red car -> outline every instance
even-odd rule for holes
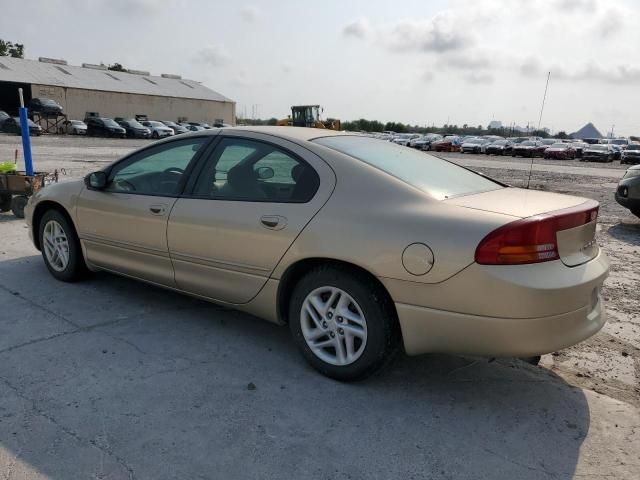
[[[566,143],[555,143],[550,146],[544,151],[544,158],[547,159],[561,159],[559,160],[576,159],[576,151],[570,144]]]
[[[437,152],[456,152],[460,151],[460,146],[461,142],[459,137],[454,135],[448,135],[442,139],[431,144],[431,149]]]

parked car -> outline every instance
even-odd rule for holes
[[[538,141],[526,140],[520,143],[514,144],[511,153],[512,157],[522,156],[523,157],[532,157],[536,156],[540,144]]]
[[[584,142],[571,142],[570,144],[573,149],[575,150],[576,154],[576,158],[582,158],[583,153],[584,149],[588,148],[589,144],[588,144]]]
[[[38,113],[44,116],[57,116],[63,114],[63,107],[53,100],[46,98],[33,98],[28,105],[28,109],[30,113]]]
[[[151,138],[151,133],[150,129],[145,126],[141,123],[134,119],[122,119],[117,121],[118,125],[125,129],[127,138]]]
[[[614,151],[611,145],[595,144],[590,144],[588,148],[583,151],[583,155],[580,161],[591,161],[608,162],[612,162],[614,157]]]
[[[162,122],[162,123],[173,130],[175,135],[176,134],[186,133],[190,130],[174,122],[165,120],[160,122]]]
[[[612,143],[608,144],[610,145],[613,151],[613,160],[621,160],[622,156],[623,149],[620,145]]]
[[[5,112],[1,110],[0,111],[0,126],[1,126],[3,122],[9,118],[10,118],[10,115]]]
[[[409,146],[420,150],[427,151],[431,150],[431,144],[442,139],[443,137],[437,134],[428,134],[421,137],[411,140]]]
[[[461,142],[460,137],[456,135],[448,135],[440,140],[431,143],[431,149],[438,152],[456,152],[460,150],[460,146]]]
[[[83,121],[77,120],[67,120],[63,122],[63,126],[62,128],[64,133],[72,135],[87,135],[87,125]]]
[[[463,141],[460,148],[460,153],[473,153],[477,154],[482,153],[483,147],[491,142],[488,140],[480,138],[470,138],[470,139]]]
[[[581,141],[590,145],[596,144],[600,144],[601,143],[601,139],[597,138],[585,138]]]
[[[498,140],[491,143],[485,147],[485,153],[488,155],[508,155],[512,153],[513,143],[509,140]]]
[[[87,136],[100,136],[113,137],[126,138],[126,130],[113,119],[105,117],[88,117],[84,120],[87,126]]]
[[[622,150],[626,149],[630,143],[628,139],[620,138],[616,138],[618,139],[610,139],[609,142],[610,144],[619,146]]]
[[[636,164],[640,163],[640,144],[629,144],[622,154],[621,160],[621,164]]]
[[[400,145],[407,146],[408,146],[409,142],[413,139],[419,138],[421,136],[418,134],[410,134],[406,133],[404,134],[400,134],[396,135],[396,137],[392,139],[392,142]]]
[[[601,289],[610,267],[595,239],[598,202],[585,198],[511,187],[434,156],[364,136],[308,128],[250,127],[209,131],[153,143],[80,180],[51,184],[34,195],[25,208],[28,229],[51,275],[62,281],[79,280],[86,269],[114,272],[233,307],[289,327],[294,341],[307,361],[323,374],[341,380],[357,380],[375,372],[401,349],[411,355],[433,352],[531,358],[573,345],[595,334],[606,321]],[[327,235],[348,230],[349,235]]]
[[[196,126],[201,127],[204,129],[212,129],[212,127],[208,124],[204,122],[186,122],[189,124],[193,126]]]
[[[1,127],[2,131],[6,133],[14,133],[21,136],[21,123],[19,117],[9,117],[2,122]],[[40,136],[42,133],[42,128],[31,120],[29,118],[28,121],[29,134],[35,136]]]
[[[615,197],[616,201],[622,206],[630,210],[635,216],[640,217],[640,165],[635,165],[627,169],[627,170],[617,186]]]
[[[551,145],[545,150],[543,155],[545,159],[555,159],[566,160],[570,159],[572,160],[576,158],[576,153],[572,146],[568,143],[559,142]]]
[[[155,139],[169,137],[167,136],[172,136],[175,134],[173,129],[167,126],[163,123],[159,121],[143,121],[142,124],[151,131],[151,137]]]
[[[190,131],[203,131],[208,130],[204,127],[199,125],[193,125],[189,123],[181,123],[180,125]]]

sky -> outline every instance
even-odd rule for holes
[[[129,68],[149,71],[153,74],[172,73],[198,81],[236,101],[238,115],[285,118],[294,104],[321,104],[325,116],[347,120],[363,118],[423,125],[486,125],[493,120],[537,127],[547,74],[552,72],[541,124],[555,131],[575,131],[591,120],[604,135],[613,129],[616,135],[640,135],[640,0],[404,0],[400,2],[365,0],[311,2],[306,0],[237,1],[197,0],[23,0],[4,3],[0,20],[0,38],[26,45],[26,58],[50,57],[66,59],[70,64],[118,62]]]

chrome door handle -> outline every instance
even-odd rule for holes
[[[284,217],[276,215],[265,215],[267,216],[262,216],[260,220],[262,225],[267,228],[274,230],[280,230],[285,228],[287,224],[287,219]]]
[[[155,215],[163,215],[166,211],[166,206],[164,205],[157,204],[155,205],[151,205],[149,208],[150,212]]]

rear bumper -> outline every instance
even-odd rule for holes
[[[380,278],[395,303],[407,353],[414,354],[433,352],[460,353],[495,356],[528,356],[546,353],[575,344],[596,333],[605,322],[604,307],[599,293],[608,274],[610,264],[601,250],[592,260],[574,267],[567,267],[559,260],[527,265],[499,266],[487,266],[474,263],[447,280],[432,284]]]
[[[463,314],[403,304],[395,304],[400,322],[406,353],[412,355],[427,353],[450,353],[491,356],[520,357],[546,354],[578,343],[597,333],[603,326],[606,320],[606,315],[601,295],[597,292],[597,303],[574,311],[554,316],[523,319],[497,318]]]

